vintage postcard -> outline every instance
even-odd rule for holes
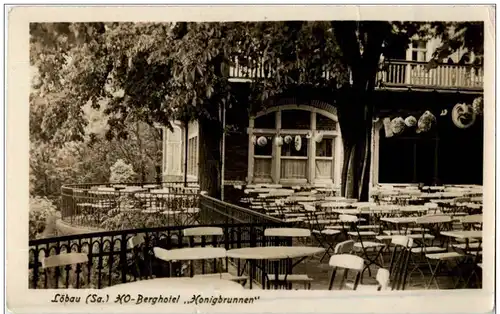
[[[495,170],[494,136],[495,132],[495,12],[493,6],[367,6],[314,5],[236,6],[75,6],[15,7],[8,12],[7,207],[7,308],[14,313],[120,313],[195,312],[366,313],[482,313],[494,310]]]

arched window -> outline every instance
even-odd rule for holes
[[[269,183],[294,184],[325,182],[331,183],[338,181],[340,169],[340,159],[338,147],[340,146],[340,136],[337,118],[333,112],[310,106],[285,105],[270,108],[250,119],[249,128],[249,152],[248,181],[254,183]]]

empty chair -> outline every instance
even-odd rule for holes
[[[194,237],[201,237],[201,244],[204,245],[205,237],[213,237],[211,242],[213,246],[218,246],[220,242],[216,238],[224,235],[223,229],[219,227],[193,227],[189,228],[183,229],[183,235],[190,238],[191,245],[195,244],[194,243]],[[233,281],[238,282],[244,285],[249,278],[246,276],[240,276],[234,275],[228,271],[229,266],[227,256],[225,260],[226,271],[224,272],[213,274],[198,274],[193,277],[213,277],[220,278]],[[193,276],[193,269],[191,263],[191,276]],[[214,265],[216,265],[216,261],[214,261]]]
[[[360,231],[358,224],[360,220],[359,218],[353,215],[339,215],[339,218],[342,223],[350,226],[353,231],[347,231],[347,233],[350,237],[357,238],[353,246],[355,251],[360,252],[362,257],[366,260],[366,265],[363,272],[367,269],[371,277],[371,273],[370,266],[374,264],[380,267],[383,267],[383,261],[381,257],[382,252],[386,244],[376,241],[371,240],[376,237],[377,233],[373,231]],[[380,262],[376,261],[380,258]]]
[[[268,228],[264,230],[264,236],[269,237],[275,237],[276,244],[278,244],[279,238],[289,238],[293,240],[293,238],[308,238],[311,236],[311,232],[309,229],[299,228]],[[305,289],[310,289],[311,283],[313,279],[306,274],[278,274],[278,282],[282,282],[285,287],[291,288],[293,283],[303,283]],[[276,276],[269,276],[266,274],[267,283],[267,287],[270,287],[271,283],[276,283]]]
[[[138,234],[128,239],[128,248],[132,251],[133,255],[132,263],[135,269],[133,274],[135,278],[150,278],[154,277],[152,274],[152,261],[150,255],[146,246],[146,242],[144,234]]]
[[[76,288],[80,288],[80,275],[79,275],[82,270],[80,265],[89,261],[87,254],[83,253],[63,253],[55,255],[49,256],[42,259],[42,268],[49,269],[56,268],[55,283],[57,289],[61,286],[68,288],[72,288],[72,284],[70,282],[70,272],[72,267],[65,267],[66,274],[65,283],[61,284],[59,276],[60,271],[58,267],[65,266],[71,266],[76,265],[77,267],[74,272],[76,276],[75,285],[76,283]]]
[[[376,285],[372,285],[358,284],[357,288],[355,289],[354,290],[354,285],[351,283],[346,283],[346,286],[352,289],[352,290],[371,291],[378,291],[387,290],[389,289],[390,275],[389,271],[388,270],[383,268],[378,268],[376,277],[377,283]]]
[[[404,290],[406,284],[406,280],[409,260],[411,256],[411,249],[412,249],[414,240],[410,237],[402,235],[394,235],[391,240],[391,245],[393,249],[391,256],[391,261],[389,267],[389,272],[391,276],[392,285],[392,289],[399,290],[399,289]]]
[[[334,283],[335,278],[338,269],[344,270],[340,284],[339,289],[341,291],[347,278],[349,271],[354,272],[355,276],[354,282],[352,286],[353,291],[354,289],[355,291],[359,283],[362,271],[364,267],[364,260],[360,257],[355,255],[347,254],[338,254],[330,257],[329,265],[333,267],[329,285],[329,290],[332,290]]]
[[[355,242],[352,240],[347,240],[337,244],[334,249],[334,254],[350,254],[353,250]]]

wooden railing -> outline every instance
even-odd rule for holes
[[[388,60],[381,65],[381,69],[377,76],[377,87],[420,87],[432,89],[482,89],[483,85],[484,69],[470,65],[441,64],[434,68],[430,69],[427,68],[428,63],[424,62],[397,60]],[[272,76],[273,66],[260,62],[256,62],[250,67],[240,64],[237,59],[229,69],[229,77],[234,80],[247,80],[270,77]],[[327,79],[331,76],[330,72],[325,69],[322,76]]]
[[[403,61],[399,61],[391,60],[386,62],[378,74],[377,79],[379,86],[391,87],[406,86],[410,87],[414,86],[434,88],[471,89],[482,89],[483,83],[484,69],[470,65],[440,64],[436,68],[428,69],[427,62]]]

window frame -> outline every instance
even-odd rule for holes
[[[313,184],[317,182],[328,180],[335,184],[340,184],[341,152],[336,148],[341,146],[340,127],[336,113],[315,107],[303,105],[284,105],[272,107],[254,116],[250,117],[249,126],[247,130],[249,138],[248,171],[247,181],[250,183],[268,183],[270,182],[280,184],[301,184],[306,183]],[[281,152],[282,148],[275,143],[275,136],[298,135],[305,136],[310,135],[307,141],[307,156],[282,156]],[[282,112],[286,110],[303,110],[309,112],[311,122],[309,129],[281,129],[282,121]],[[294,160],[306,160],[306,178],[302,179],[287,179],[281,177],[281,166],[282,160]],[[254,155],[253,141],[251,137],[256,136],[257,138],[262,135],[271,136],[272,156]],[[332,140],[332,157],[322,157],[316,156],[316,142],[313,138],[318,132],[323,134],[323,138]],[[271,176],[271,180],[255,176],[254,169],[255,160],[261,158],[272,158]],[[274,129],[268,129],[254,128],[254,120],[270,113],[274,114],[276,120]],[[332,172],[329,179],[316,176],[316,159],[321,160],[331,160],[331,166]],[[335,130],[324,130],[316,129],[316,120],[318,114],[331,119],[336,123]]]

